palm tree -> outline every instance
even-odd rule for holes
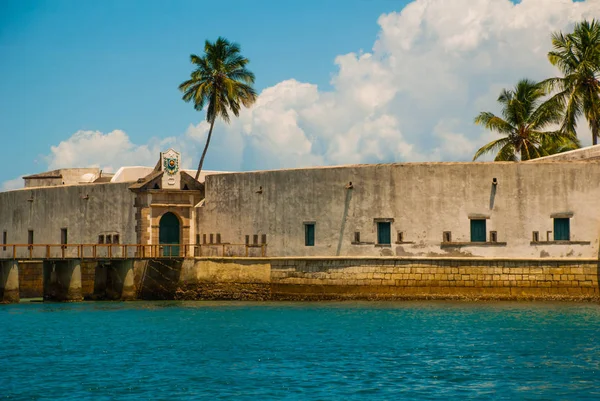
[[[487,144],[475,153],[473,161],[486,153],[496,153],[495,161],[510,161],[527,160],[570,149],[579,147],[576,136],[558,131],[546,131],[545,129],[560,123],[563,117],[562,104],[558,98],[552,98],[544,102],[546,93],[541,84],[523,78],[512,91],[503,89],[497,101],[502,104],[502,117],[497,116],[490,112],[482,112],[475,119],[475,123],[504,136]]]
[[[592,20],[591,22],[585,21],[576,24],[573,33],[565,35],[561,32],[552,34],[552,42],[554,50],[548,53],[548,60],[563,73],[564,77],[547,79],[544,83],[549,89],[558,89],[557,97],[563,102],[565,109],[565,116],[561,126],[563,130],[574,134],[577,126],[577,119],[583,114],[587,121],[592,133],[593,145],[597,144],[600,133],[600,21]]]
[[[193,101],[195,110],[201,111],[207,104],[206,120],[210,123],[210,127],[206,143],[198,167],[195,179],[198,180],[211,138],[215,120],[219,117],[226,122],[230,122],[230,112],[238,118],[241,106],[249,107],[255,102],[257,95],[252,86],[255,78],[253,73],[245,68],[250,61],[240,54],[240,46],[235,43],[231,43],[224,38],[220,37],[213,43],[207,40],[205,44],[204,53],[202,57],[192,54],[190,58],[195,67],[191,74],[190,79],[179,85],[179,89],[184,92],[183,99],[187,102]]]

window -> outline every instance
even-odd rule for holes
[[[254,234],[253,237],[253,245],[258,245],[258,234]]]
[[[391,223],[389,222],[377,222],[377,232],[378,244],[383,245],[390,245],[391,243]]]
[[[397,234],[397,242],[400,243],[404,242],[404,238],[403,233],[402,231],[398,231]]]
[[[262,234],[261,238],[261,242],[262,244],[266,244],[267,242],[267,236],[266,234]]]
[[[570,218],[554,218],[554,241],[570,241]]]
[[[452,238],[451,231],[444,231],[443,234],[443,242],[452,242]]]
[[[245,235],[245,244],[248,245],[250,244],[250,237],[249,235]]]
[[[207,235],[205,234],[203,234],[203,244],[206,244],[207,242]]]
[[[112,242],[112,237],[111,235],[107,235],[106,234],[105,239],[106,244],[111,244]]]
[[[213,244],[214,242],[214,236],[211,232],[211,234],[209,234],[209,238],[210,244]]]
[[[99,235],[98,238],[98,244],[104,244],[104,235]]]
[[[62,245],[67,244],[67,228],[61,228],[61,243]]]
[[[497,232],[495,231],[490,231],[490,242],[495,242],[493,243],[497,242]]]
[[[471,242],[486,242],[486,219],[470,219],[471,233]]]
[[[539,242],[539,231],[533,231],[532,234],[532,242]]]
[[[3,231],[2,243],[5,245],[7,244],[7,231]],[[6,246],[3,246],[3,250],[6,250]]]
[[[356,231],[358,232],[354,232],[354,242],[356,243],[360,243],[360,232]]]
[[[119,244],[119,243],[120,237],[119,239],[119,234],[114,234],[113,237],[113,244]]]
[[[216,242],[217,244],[221,244],[221,235],[222,234],[218,233],[216,235]]]
[[[199,245],[200,243],[200,234],[196,234],[196,245]]]
[[[28,244],[30,244],[30,245],[34,243],[34,231],[32,230],[28,230]]]
[[[305,246],[314,246],[315,244],[315,224],[313,223],[305,223]]]

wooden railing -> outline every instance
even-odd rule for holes
[[[266,257],[267,244],[237,244],[223,243],[221,244],[154,244],[150,245],[144,244],[0,244],[0,259],[19,259],[23,260],[46,259],[91,259],[95,260],[114,259],[149,259],[164,258],[168,259],[181,258],[206,257],[214,256],[219,257],[235,256],[242,257]]]

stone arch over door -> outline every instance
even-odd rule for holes
[[[159,223],[159,243],[162,248],[162,256],[180,256],[181,232],[181,222],[179,217],[175,213],[167,212],[161,216]]]

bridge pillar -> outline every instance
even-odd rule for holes
[[[119,270],[119,274],[122,278],[123,285],[122,289],[121,298],[123,300],[134,300],[136,297],[136,292],[134,280],[134,270],[133,268],[134,264],[134,260],[122,260],[118,268]]]
[[[117,300],[132,300],[136,299],[136,294],[134,281],[133,260],[121,260],[117,261],[112,261],[107,273],[108,275],[106,290],[107,298]]]
[[[19,281],[18,262],[15,260],[6,261],[0,262],[0,303],[17,303],[20,301],[19,286]]]
[[[82,291],[81,260],[75,259],[76,260],[58,261],[45,261],[43,266],[44,272],[44,300],[70,302],[79,301],[83,300]]]

